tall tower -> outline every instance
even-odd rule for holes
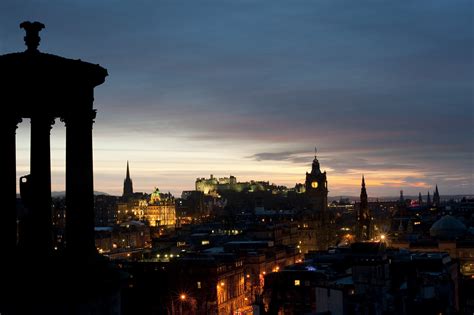
[[[321,172],[319,162],[317,158],[317,151],[315,147],[315,152],[314,159],[312,163],[312,168],[310,173],[306,172],[305,189],[305,196],[307,208],[304,217],[304,225],[307,225],[309,229],[306,238],[309,246],[308,249],[321,250],[326,250],[330,244],[334,242],[334,232],[331,226],[327,210],[327,201],[328,191],[326,173]]]
[[[319,162],[317,158],[317,150],[315,147],[315,155],[313,160],[311,173],[306,172],[306,182],[305,180],[306,196],[310,207],[313,211],[316,216],[322,218],[327,211],[327,200],[328,192],[326,172],[321,172]]]
[[[418,203],[420,207],[423,205],[423,201],[422,197],[421,192],[419,192]]]
[[[433,206],[438,207],[440,204],[440,197],[438,189],[438,186],[436,185],[435,191],[433,195]]]
[[[133,196],[133,185],[132,181],[130,177],[129,167],[129,163],[127,160],[126,176],[123,187],[123,197],[125,198],[129,198]]]
[[[407,215],[407,208],[406,201],[403,194],[403,190],[400,190],[400,195],[397,207],[398,209],[398,216],[403,217]]]
[[[431,198],[430,193],[428,190],[427,197],[427,206],[430,207],[431,207],[432,203],[431,205]]]
[[[371,239],[372,235],[372,217],[371,217],[368,205],[368,197],[365,184],[365,179],[362,175],[362,180],[360,197],[360,201],[359,208],[356,214],[357,215],[356,220],[357,220],[356,225],[356,236],[358,241],[367,241]]]

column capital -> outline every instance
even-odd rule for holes
[[[60,120],[65,123],[66,126],[71,123],[73,124],[76,123],[85,123],[89,122],[94,123],[94,119],[96,118],[97,109],[92,109],[88,111],[73,112],[67,113],[61,116]]]
[[[18,128],[18,124],[22,122],[22,118],[16,117],[10,117],[4,120],[4,124],[2,124],[5,128],[3,129],[11,129],[15,130]]]
[[[50,131],[55,123],[55,117],[51,116],[33,116],[30,123],[33,124],[34,124],[41,128],[49,128]]]

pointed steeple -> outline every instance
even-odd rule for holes
[[[429,208],[431,205],[431,198],[430,193],[428,190],[427,197],[427,204]]]
[[[127,160],[126,175],[126,179],[130,179],[129,165],[129,161]]]
[[[419,196],[418,201],[419,206],[422,206],[423,202],[422,196],[421,192],[419,192]]]
[[[402,205],[403,203],[404,205],[405,201],[403,193],[403,190],[400,190],[400,194],[399,201]]]
[[[123,186],[123,196],[124,198],[128,198],[133,196],[133,183],[130,177],[129,162],[127,159],[126,176]]]
[[[438,186],[436,185],[435,191],[433,195],[433,205],[435,206],[439,206],[440,204],[440,197],[438,189]]]
[[[371,216],[368,205],[368,197],[366,189],[365,179],[364,174],[362,177],[360,199],[359,207],[357,211],[356,230],[356,236],[359,241],[367,241],[371,239],[372,233],[372,227]]]
[[[366,188],[365,180],[364,175],[362,175],[361,192],[360,196],[361,202],[361,204],[364,203],[367,205],[367,200],[368,198]]]

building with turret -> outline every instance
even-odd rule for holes
[[[160,226],[171,227],[176,224],[176,215],[175,198],[169,193],[161,193],[158,188],[155,187],[155,189],[151,195],[147,206],[144,210],[143,215],[143,219],[148,222],[149,222],[150,226]]]

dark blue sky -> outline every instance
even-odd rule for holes
[[[110,76],[105,84],[96,89],[96,106],[99,112],[95,128],[95,189],[120,193],[126,159],[131,160],[132,174],[137,190],[149,191],[155,186],[177,193],[184,189],[192,189],[195,178],[213,173],[219,176],[232,174],[243,180],[254,178],[289,185],[302,181],[311,161],[313,147],[318,145],[321,164],[328,172],[331,194],[357,194],[361,175],[366,173],[369,195],[397,195],[400,188],[409,193],[425,193],[437,183],[442,193],[473,193],[474,75],[473,46],[473,1],[259,1],[255,0],[183,1],[99,1],[95,0],[39,1],[1,0],[0,5],[0,54],[23,50],[22,32],[17,25],[24,20],[39,20],[46,24],[39,50],[101,64],[109,70]],[[58,125],[53,150],[53,181],[59,191],[63,183],[63,128]],[[19,172],[27,172],[27,121],[19,130]]]

